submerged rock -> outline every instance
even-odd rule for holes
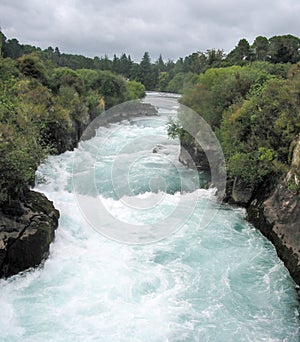
[[[59,212],[54,208],[53,203],[46,198],[43,194],[33,191],[29,191],[26,197],[26,200],[18,204],[23,209],[21,214],[20,209],[13,215],[11,206],[9,213],[0,211],[0,277],[8,277],[16,274],[29,268],[37,266],[48,256],[50,243],[53,241],[56,229],[58,225]]]

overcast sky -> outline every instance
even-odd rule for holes
[[[160,53],[165,60],[170,59],[176,60],[193,52],[216,48],[224,49],[225,53],[231,51],[241,38],[246,38],[251,44],[256,36],[261,35],[271,37],[275,35],[290,34],[300,37],[300,0],[147,0],[0,0],[0,26],[7,38],[17,38],[22,44],[31,44],[45,49],[49,46],[58,47],[61,52],[82,54],[90,57],[107,55],[111,58],[115,52],[119,56],[122,52],[129,53],[134,60],[139,61],[146,50],[155,61]]]

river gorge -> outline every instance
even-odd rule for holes
[[[246,210],[221,203],[214,188],[206,189],[206,174],[186,167],[178,161],[180,141],[168,139],[166,123],[178,113],[177,97],[170,94],[149,93],[144,101],[155,105],[159,111],[157,116],[138,116],[96,128],[95,133],[81,141],[76,149],[57,156],[51,156],[38,168],[35,190],[45,194],[60,212],[59,225],[47,259],[42,266],[0,281],[0,302],[3,313],[0,318],[1,341],[10,341],[182,341],[299,341],[299,303],[294,282],[272,244],[253,226],[245,220]]]

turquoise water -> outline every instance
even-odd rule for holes
[[[160,116],[123,122],[99,130],[96,137],[83,143],[76,151],[49,158],[38,170],[36,189],[45,193],[61,212],[60,222],[49,258],[42,267],[0,282],[0,298],[1,312],[0,321],[1,341],[286,341],[299,341],[299,305],[292,279],[270,243],[253,227],[245,221],[245,211],[218,203],[213,190],[197,189],[205,182],[205,175],[199,175],[178,163],[178,142],[167,139],[165,124],[174,109],[169,103],[160,109]],[[142,244],[120,243],[114,240],[129,241],[134,238],[124,227],[140,227],[139,243],[149,233],[147,224],[165,229],[165,236],[160,236],[157,242]],[[81,199],[91,197],[101,202],[97,223],[90,219]],[[89,159],[93,161],[93,177],[84,173],[84,167]],[[160,145],[159,153],[152,153],[156,145]],[[112,219],[104,221],[108,211]],[[161,222],[170,222],[170,230]],[[90,201],[92,210],[95,202]]]

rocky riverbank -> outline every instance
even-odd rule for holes
[[[49,247],[54,238],[55,230],[58,226],[59,212],[54,208],[53,203],[46,198],[43,194],[29,190],[25,200],[21,202],[15,203],[15,209],[13,205],[4,212],[0,210],[0,277],[8,277],[16,274],[29,268],[37,266],[48,256],[49,251]]]
[[[295,282],[300,286],[300,197],[299,193],[291,184],[300,184],[296,170],[300,168],[300,139],[293,152],[293,158],[290,170],[284,179],[279,179],[274,175],[269,176],[260,186],[256,188],[247,186],[238,179],[227,183],[227,192],[225,200],[231,204],[242,206],[246,208],[247,212],[247,220],[253,224],[258,229],[274,244],[279,257],[285,264]],[[186,154],[188,150],[190,156],[199,170],[209,170],[209,166],[201,148],[194,143],[188,143],[185,141],[182,145],[179,160],[188,166]]]

